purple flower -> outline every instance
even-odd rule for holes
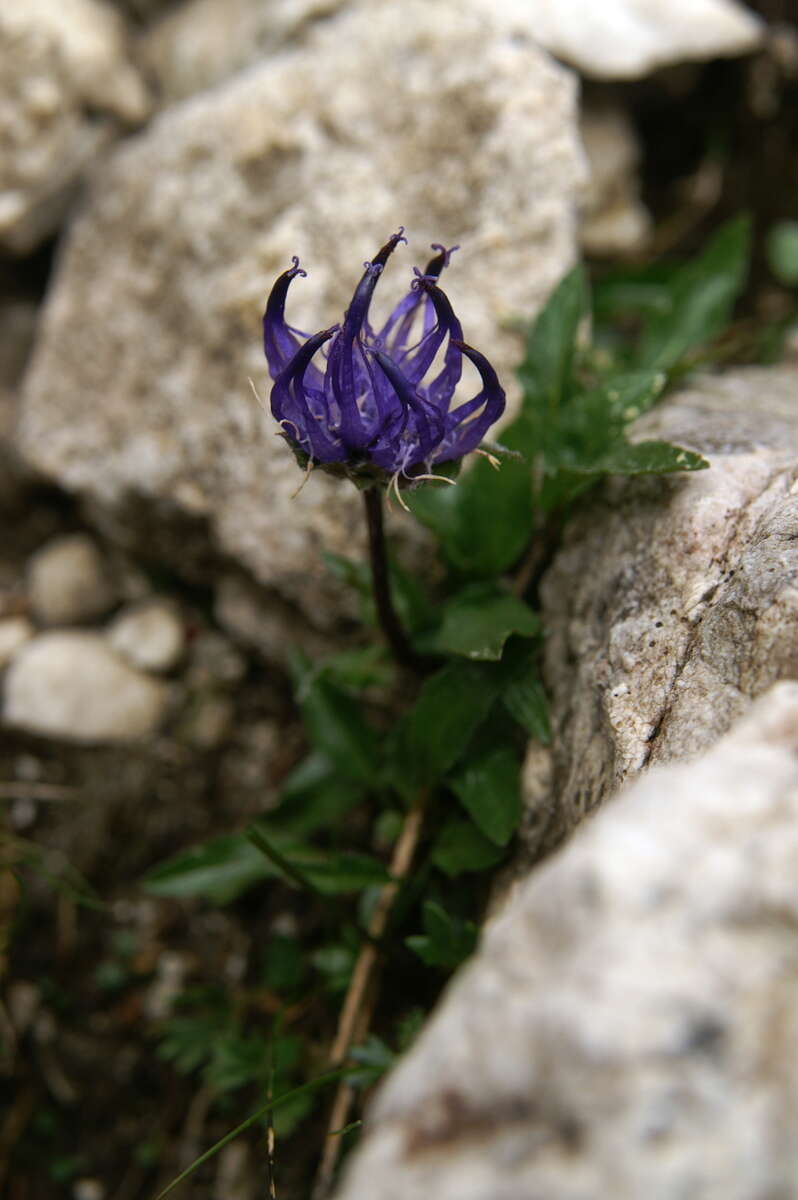
[[[405,239],[401,228],[366,266],[342,323],[310,336],[287,325],[284,310],[289,284],[298,275],[305,276],[298,259],[275,281],[264,314],[264,349],[274,383],[271,394],[272,413],[300,462],[310,468],[317,465],[365,484],[390,481],[396,489],[430,476],[433,465],[455,461],[477,448],[485,433],[503,412],[506,396],[490,363],[462,340],[462,328],[437,280],[453,251],[433,244],[436,253],[423,274],[417,270],[409,291],[377,333],[368,322],[369,307],[377,282],[392,251]],[[455,390],[461,376],[463,355],[473,363],[481,379],[481,388],[473,398],[452,407]],[[313,359],[321,352],[323,362],[318,366]],[[437,358],[435,374],[425,382]]]

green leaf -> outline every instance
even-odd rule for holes
[[[178,899],[203,898],[220,905],[231,902],[264,879],[285,876],[280,869],[244,832],[219,837],[181,853],[154,868],[144,877],[143,886],[150,894]],[[268,838],[269,843],[315,890],[328,894],[356,891],[375,883],[387,882],[390,877],[382,864],[369,856],[357,854],[327,854],[302,845],[294,838],[264,827],[254,826]]]
[[[261,966],[261,979],[263,984],[278,993],[290,996],[295,995],[304,980],[306,969],[306,955],[301,943],[297,938],[283,934],[271,932],[266,945]]]
[[[433,901],[425,901],[423,908],[423,920],[424,934],[411,936],[405,939],[406,945],[412,950],[429,966],[454,969],[473,952],[477,938],[477,929],[473,923],[451,917],[440,905]]]
[[[702,254],[675,273],[670,286],[670,305],[668,311],[652,315],[646,323],[637,355],[637,362],[642,366],[656,369],[671,368],[690,350],[706,342],[722,330],[729,320],[735,300],[744,286],[750,253],[750,221],[745,217],[738,217],[721,227]]]
[[[294,856],[293,862],[313,883],[318,891],[327,894],[335,894],[359,891],[374,884],[388,883],[391,877],[383,864],[371,856],[351,852],[334,854],[327,856],[311,856],[307,850]]]
[[[362,785],[341,777],[330,761],[316,750],[297,765],[284,782],[281,791],[281,806],[274,816],[273,823],[281,832],[299,837],[307,837],[319,830],[335,828],[346,814],[363,800],[365,790]]]
[[[516,830],[521,814],[520,766],[516,753],[511,747],[500,747],[468,761],[450,781],[450,786],[477,827],[492,842],[501,847],[507,844]]]
[[[359,692],[369,687],[381,687],[390,686],[395,679],[396,671],[383,646],[375,642],[369,645],[345,650],[324,659],[319,663],[316,672],[317,676],[328,680],[332,685],[345,691]]]
[[[143,885],[146,891],[154,895],[179,899],[202,897],[216,904],[225,904],[234,900],[254,885],[267,878],[277,876],[277,871],[249,841],[243,834],[233,834],[219,837],[180,853],[155,867],[144,878]]]
[[[404,627],[411,632],[423,628],[430,621],[433,611],[429,599],[417,578],[405,570],[392,559],[389,564],[393,602],[398,615]],[[373,626],[377,624],[376,608],[374,603],[371,570],[367,563],[326,552],[322,556],[325,563],[335,576],[358,592],[362,600],[361,612],[363,623]]]
[[[621,442],[614,446],[593,464],[588,473],[628,475],[657,474],[707,469],[710,465],[699,453],[662,441],[644,441],[636,444]]]
[[[509,713],[530,735],[544,744],[549,744],[551,737],[548,702],[543,686],[539,678],[536,665],[531,664],[524,672],[509,683],[502,695],[502,702]]]
[[[440,629],[435,635],[433,648],[472,659],[498,661],[501,657],[505,642],[513,633],[532,638],[540,632],[539,617],[520,599],[489,584],[475,584],[465,589],[447,603]]]
[[[773,273],[780,282],[788,286],[798,285],[798,221],[783,221],[776,224],[769,230],[766,243],[768,262]]]
[[[533,520],[530,464],[523,459],[506,458],[496,470],[482,457],[464,471],[454,486],[429,485],[407,494],[407,502],[416,517],[437,535],[447,561],[460,573],[481,578],[495,576],[512,565],[527,544]],[[503,432],[503,440],[511,450],[522,450],[521,423],[516,422]]]
[[[517,371],[525,393],[524,404],[554,415],[570,393],[577,336],[579,324],[588,311],[588,290],[584,268],[578,266],[565,276],[552,293],[531,329],[527,338],[525,356]]]
[[[348,1057],[360,1065],[357,1069],[348,1069],[345,1077],[350,1086],[357,1088],[364,1088],[372,1086],[395,1064],[396,1056],[384,1040],[373,1033],[360,1045],[352,1047],[349,1051]]]
[[[455,660],[426,680],[412,709],[402,719],[396,732],[397,771],[403,790],[407,793],[434,783],[444,775],[463,753],[476,729],[485,718],[502,689],[505,678],[498,666]]]
[[[483,835],[470,820],[454,818],[448,821],[440,831],[433,848],[432,859],[433,863],[449,876],[454,877],[466,872],[483,871],[495,865],[503,857],[503,850]]]
[[[297,697],[310,743],[334,765],[342,778],[366,785],[375,785],[379,779],[379,756],[374,732],[367,723],[360,707],[350,695],[335,686],[328,680],[308,672],[301,678],[297,691]]]
[[[344,930],[344,941],[322,946],[311,955],[311,965],[324,977],[327,988],[334,992],[343,992],[350,982],[358,951],[358,939],[353,930]],[[347,937],[348,932],[351,936]]]
[[[390,876],[382,863],[368,855],[346,852],[324,853],[307,847],[299,848],[288,854],[282,852],[276,845],[273,831],[267,832],[262,826],[252,825],[245,831],[245,835],[285,879],[303,888],[322,894],[334,894],[361,890],[390,881]]]

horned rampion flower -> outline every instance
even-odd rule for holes
[[[372,296],[389,256],[404,238],[400,228],[365,267],[342,323],[310,336],[285,323],[285,301],[293,278],[306,275],[295,256],[292,267],[276,279],[263,318],[265,352],[273,381],[271,411],[301,465],[349,477],[362,488],[385,483],[396,491],[434,477],[433,466],[455,462],[476,448],[505,407],[505,395],[494,370],[486,358],[463,341],[461,325],[437,280],[455,248],[431,247],[437,252],[422,274],[417,268],[409,290],[377,333],[367,319]],[[453,407],[454,392],[460,380],[464,356],[474,364],[482,385],[475,396]]]

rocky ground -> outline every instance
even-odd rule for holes
[[[747,207],[756,222],[752,278],[728,344],[728,361],[750,358],[758,334],[794,311],[794,294],[772,276],[765,247],[773,223],[795,215],[798,34],[788,0],[675,2],[657,19],[637,0],[605,4],[324,2],[39,0],[0,14],[0,713],[1,925],[0,1185],[13,1200],[145,1200],[257,1105],[256,1089],[219,1096],[159,1056],[164,1027],[184,991],[221,989],[248,1012],[272,1015],[275,1001],[263,971],[266,945],[307,918],[295,893],[275,885],[222,908],[149,896],[140,885],[146,871],[173,853],[267,813],[304,746],[286,670],[290,645],[314,654],[353,636],[353,597],[321,564],[319,550],[359,553],[357,501],[330,479],[314,479],[295,500],[295,466],[252,397],[247,378],[266,388],[258,326],[265,290],[296,253],[310,273],[295,296],[297,325],[320,329],[336,317],[362,261],[401,223],[409,227],[405,275],[433,241],[462,244],[449,285],[470,340],[490,347],[513,400],[514,318],[529,318],[581,251],[597,275],[696,249],[722,219]],[[796,371],[787,353],[779,366],[747,366],[683,392],[658,415],[662,433],[713,455],[713,471],[661,489],[612,489],[575,523],[541,590],[550,617],[547,668],[556,735],[552,755],[530,746],[523,864],[555,844],[600,799],[647,765],[708,749],[773,681],[795,678],[793,509]],[[589,1165],[597,1191],[628,1128],[595,1117],[614,1094],[639,1095],[642,1067],[672,1051],[601,1026],[614,1082],[598,1081],[574,979],[588,969],[589,939],[576,912],[552,983],[574,1052],[563,1064],[539,1063],[552,1011],[506,1010],[529,1054],[517,1079],[503,1058],[494,1093],[495,1143],[473,1150],[492,1095],[458,1077],[438,1088],[434,1029],[375,1111],[376,1139],[354,1166],[346,1195],[528,1196],[543,1179],[547,1196],[577,1195],[564,1161]],[[713,979],[731,971],[737,928],[791,899],[751,892],[739,840],[773,826],[760,849],[766,873],[788,827],[795,697],[786,690],[706,766],[706,800],[687,850],[668,821],[639,835],[672,850],[659,884],[673,928],[706,938]],[[512,995],[519,929],[540,923],[539,941],[562,942],[535,876],[442,1022],[444,1035],[478,1047],[495,1027],[494,995]],[[673,1024],[706,1057],[728,1036],[727,1070],[754,1073],[764,1108],[788,1105],[789,1083],[737,1044],[772,1019],[763,1001],[745,1026],[733,1006],[704,1013],[707,979],[690,976]],[[702,847],[727,837],[715,798],[753,742],[773,749],[741,828],[728,834],[727,887],[712,914],[684,895]],[[240,1138],[189,1183],[197,1196],[243,1200],[264,1194],[259,1148]],[[624,834],[620,806],[610,824],[544,868],[567,907],[582,876],[600,874]],[[730,1174],[725,1195],[787,1194],[794,1175],[784,1138],[763,1122],[758,1175]],[[679,1145],[672,1102],[686,1058],[649,1105],[630,1104],[649,1143]],[[607,956],[628,945],[630,914],[651,901],[614,878],[605,885]],[[319,1130],[282,1141],[280,1200],[308,1194],[307,1148]],[[758,1136],[742,1112],[700,1108],[722,1146]],[[612,1195],[654,1194],[660,1178],[642,1150]],[[529,1109],[531,1061],[557,1092],[557,1113]],[[756,932],[764,980],[778,955],[794,956],[784,916],[775,948]],[[406,522],[395,521],[407,563],[424,564],[425,544]],[[531,1125],[549,1153],[545,1175],[525,1174]],[[320,1049],[334,1020],[320,995],[308,1021]],[[626,996],[623,963],[601,997],[608,1012]],[[775,985],[785,1047],[793,1036],[780,976]],[[663,784],[689,818],[686,775]],[[396,1190],[373,1191],[374,1161]],[[696,1095],[725,1078],[698,1076]],[[595,1106],[572,1100],[583,1084]]]

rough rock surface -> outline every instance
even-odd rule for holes
[[[658,68],[669,64],[743,54],[755,48],[761,40],[763,27],[757,17],[747,8],[733,0],[630,0],[604,0],[599,5],[590,0],[501,0],[501,6],[510,11],[519,9],[541,44],[553,54],[579,69],[586,76],[601,79],[631,79],[644,77]]]
[[[644,246],[651,224],[650,215],[641,201],[638,171],[640,148],[629,117],[619,104],[591,104],[584,109],[581,122],[581,133],[590,168],[590,178],[580,231],[580,239],[583,249],[589,254],[597,256],[624,254],[639,250]]]
[[[44,545],[31,557],[28,567],[28,586],[31,610],[38,621],[46,625],[65,625],[82,623],[103,615],[112,607],[118,597],[105,561],[95,541],[88,534],[76,533],[56,538]]]
[[[117,124],[138,124],[147,114],[149,102],[142,79],[128,59],[124,25],[120,15],[100,0],[25,0],[0,7],[0,245],[15,253],[27,253],[55,229],[77,180],[100,148],[108,143]]]
[[[136,740],[154,733],[164,715],[170,693],[167,686],[133,669],[112,650],[103,636],[94,632],[61,631],[42,634],[26,644],[17,652],[7,672],[4,687],[3,721],[6,725],[50,737],[92,743]]]
[[[793,1195],[798,1169],[793,1119],[798,1093],[793,1064],[798,1053],[795,983],[798,966],[798,683],[778,684],[723,741],[698,762],[654,769],[578,831],[568,845],[520,886],[503,913],[488,926],[475,960],[457,977],[432,1021],[377,1095],[337,1200],[414,1200],[425,1195],[444,1200],[577,1200],[587,1197],[735,1200]]]
[[[527,842],[533,855],[548,848],[623,781],[651,762],[685,758],[708,747],[772,682],[798,674],[798,368],[745,368],[720,376],[700,379],[637,425],[641,436],[659,436],[702,451],[711,461],[711,469],[690,475],[635,481],[612,481],[584,504],[582,513],[569,523],[564,544],[542,585],[546,682],[551,697],[554,738],[553,784],[544,795],[529,796]]]
[[[313,478],[294,500],[300,478],[294,461],[249,392],[247,375],[268,386],[258,333],[264,297],[274,278],[299,254],[310,275],[292,288],[290,318],[300,329],[323,329],[342,314],[366,259],[399,224],[407,225],[411,245],[398,251],[380,287],[387,305],[405,290],[414,262],[425,263],[431,241],[463,244],[448,273],[447,289],[470,341],[487,351],[506,375],[518,352],[512,334],[496,331],[510,314],[531,315],[572,259],[575,242],[575,203],[585,168],[576,125],[574,80],[527,39],[498,32],[487,18],[449,1],[376,4],[321,24],[302,46],[165,112],[151,127],[116,152],[101,173],[64,249],[24,393],[21,443],[35,465],[67,487],[93,497],[137,528],[156,504],[160,532],[178,515],[207,519],[219,546],[322,627],[337,619],[336,592],[319,560],[319,548],[356,554],[353,532],[361,527],[358,496],[327,478]],[[381,93],[390,103],[375,102],[373,68],[378,61]]]

